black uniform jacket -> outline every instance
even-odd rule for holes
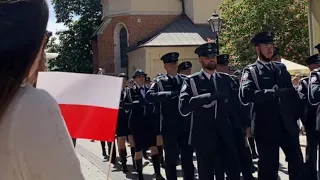
[[[303,77],[299,82],[297,90],[302,101],[303,106],[303,110],[301,114],[300,118],[305,127],[309,129],[312,128],[315,130],[315,126],[316,126],[315,122],[316,118],[316,114],[317,106],[313,106],[313,105],[309,103],[308,94],[309,77]]]
[[[226,142],[227,146],[233,150],[235,150],[235,146],[233,136],[233,132],[231,122],[235,122],[235,126],[240,126],[235,119],[235,113],[234,109],[237,103],[238,99],[233,89],[237,89],[236,85],[233,80],[229,75],[222,73],[215,73],[215,81],[214,86],[212,83],[206,76],[203,71],[191,75],[186,78],[182,87],[179,100],[179,107],[180,111],[183,116],[191,115],[191,122],[189,139],[189,143],[193,145],[197,149],[202,149],[213,150],[220,144],[216,144],[216,138],[217,138]],[[222,93],[227,97],[223,100],[209,100],[205,99],[207,102],[202,105],[195,107],[191,102],[190,104],[192,98],[196,98],[209,93],[213,94],[218,91]]]
[[[167,75],[161,76],[156,79],[156,82],[153,83],[147,93],[146,98],[149,102],[151,102],[155,104],[160,103],[160,113],[161,129],[162,133],[169,132],[177,132],[177,129],[181,129],[181,124],[183,124],[184,118],[180,114],[178,110],[178,96],[184,79],[183,75],[178,74],[175,79]]]
[[[301,102],[298,93],[294,88],[291,81],[291,77],[284,64],[277,62],[264,63],[258,59],[256,62],[244,68],[239,91],[239,98],[244,105],[253,104],[252,128],[256,138],[262,138],[270,140],[278,139],[283,131],[287,131],[291,136],[297,136],[299,132],[298,130],[297,121],[301,114]]]
[[[139,130],[143,128],[147,125],[150,125],[151,121],[147,118],[150,116],[154,113],[155,108],[153,104],[147,101],[146,100],[141,93],[139,88],[135,85],[134,86],[127,88],[126,95],[124,99],[124,107],[126,110],[130,110],[129,122],[129,126],[132,131]],[[145,92],[147,92],[149,87],[145,87]]]
[[[120,135],[125,135],[122,133],[127,133],[128,131],[128,121],[129,115],[128,111],[125,110],[124,105],[124,100],[126,96],[126,89],[124,89],[121,91],[121,95],[119,109],[118,116],[117,129],[117,133],[120,133]]]
[[[309,118],[306,120],[311,122],[306,122],[306,126],[311,126],[316,127],[316,131],[320,131],[320,111],[319,107],[320,101],[320,70],[319,68],[314,70],[310,73],[310,78],[308,86],[308,96],[309,104],[312,105],[313,109],[312,110],[316,113],[310,112],[308,114]]]

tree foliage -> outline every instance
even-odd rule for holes
[[[51,37],[48,43],[46,48],[46,52],[51,53],[58,53],[59,44],[57,44],[57,38],[55,37]]]
[[[92,73],[92,57],[91,36],[99,26],[101,23],[102,8],[101,7],[100,0],[92,0],[88,1],[78,0],[52,0],[57,18],[57,23],[64,23],[68,30],[61,31],[57,33],[59,37],[59,47],[57,48],[59,55],[54,61],[50,61],[49,65],[49,69],[56,71],[76,72],[87,73]]]
[[[309,46],[307,0],[243,0],[239,1],[231,0],[225,0],[220,7],[221,17],[223,20],[223,28],[220,36],[222,47],[222,52],[229,53],[234,65],[238,65],[242,66],[252,62],[256,59],[254,48],[250,43],[251,38],[257,33],[264,29],[268,25],[274,30],[276,37],[275,39],[276,45],[280,50],[280,54],[283,58],[294,61],[298,63],[304,64],[305,58],[309,56]]]

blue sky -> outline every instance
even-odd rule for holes
[[[49,5],[49,10],[50,12],[48,25],[47,29],[55,34],[56,32],[60,30],[65,29],[65,26],[64,25],[60,23],[56,23],[56,20],[54,11],[53,6],[51,2],[51,0],[47,0]]]

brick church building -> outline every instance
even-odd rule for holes
[[[142,69],[152,77],[157,73],[164,72],[163,65],[161,64],[160,57],[167,52],[176,51],[180,53],[180,61],[188,60],[197,63],[197,57],[193,54],[193,50],[199,45],[205,42],[209,38],[213,38],[214,35],[211,30],[207,20],[215,10],[219,9],[218,7],[222,0],[101,0],[103,11],[103,22],[92,36],[93,58],[94,73],[101,67],[107,73],[115,73],[126,72],[131,76],[135,69]]]

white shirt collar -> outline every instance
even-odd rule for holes
[[[136,85],[138,89],[142,88],[145,89],[145,85],[139,86],[137,83]]]
[[[177,74],[174,76],[168,74],[169,77],[173,78],[177,78],[178,74]]]
[[[203,72],[210,81],[211,75],[202,69]],[[216,70],[212,75],[215,77],[216,73]]]

